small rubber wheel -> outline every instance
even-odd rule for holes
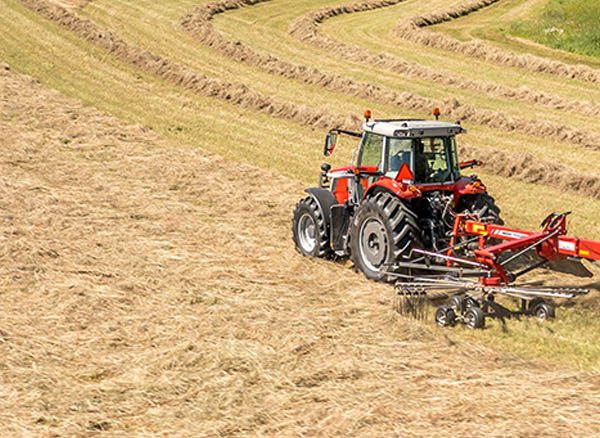
[[[465,297],[460,295],[456,295],[451,297],[448,301],[447,305],[451,308],[453,309],[456,314],[462,314],[465,308]]]
[[[464,300],[464,305],[465,309],[469,309],[470,308],[475,307],[479,308],[480,307],[478,302],[474,299],[471,297],[466,297]]]
[[[539,298],[535,298],[529,301],[527,307],[530,313],[533,314],[537,306],[545,302],[544,299],[537,297]]]
[[[456,320],[456,315],[454,311],[451,307],[445,305],[439,307],[436,311],[435,318],[436,322],[440,327],[453,326]]]
[[[485,327],[485,315],[482,309],[478,307],[470,307],[466,312],[464,318],[464,322],[466,326],[470,329],[481,329]]]
[[[541,321],[552,319],[555,317],[555,311],[554,306],[546,302],[538,303],[533,310],[533,315]]]

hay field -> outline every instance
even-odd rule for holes
[[[597,414],[600,403],[600,321],[595,297],[573,307],[559,309],[559,320],[544,325],[531,321],[514,321],[474,333],[459,328],[447,331],[397,316],[392,309],[392,292],[388,286],[367,282],[347,265],[303,259],[291,248],[290,212],[305,186],[316,181],[323,133],[332,123],[354,128],[366,106],[378,116],[422,116],[435,104],[470,129],[463,139],[466,154],[483,156],[489,164],[481,173],[511,224],[534,228],[547,211],[574,210],[571,232],[600,239],[599,139],[597,61],[567,56],[537,60],[555,51],[530,53],[494,38],[476,43],[504,55],[490,60],[461,46],[480,33],[450,31],[454,24],[475,30],[494,11],[533,7],[535,2],[488,1],[480,12],[475,1],[370,1],[339,8],[343,1],[143,1],[1,0],[0,9],[0,71],[1,183],[0,324],[0,429],[7,435],[154,435],[233,436],[483,434],[491,436],[592,435],[600,433]],[[407,28],[409,24],[432,15],[452,18],[434,26]],[[352,144],[336,150],[336,165],[348,161]],[[447,49],[428,42],[430,32],[442,33]],[[547,273],[546,281],[571,281]],[[462,18],[454,10],[473,10]]]

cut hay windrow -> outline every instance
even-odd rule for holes
[[[459,53],[488,62],[520,68],[537,73],[545,73],[564,78],[568,78],[595,83],[600,82],[600,70],[581,64],[569,64],[555,60],[529,54],[517,54],[492,45],[480,40],[475,40],[467,42],[463,42],[445,34],[423,30],[425,27],[453,20],[470,14],[498,2],[500,0],[477,0],[452,7],[445,11],[440,11],[435,13],[418,16],[408,20],[401,20],[394,31],[397,36],[406,40],[434,48]]]
[[[361,119],[352,114],[345,115],[325,110],[317,111],[295,103],[278,101],[263,96],[241,85],[206,77],[188,68],[133,46],[119,38],[115,33],[103,29],[88,20],[81,19],[74,13],[43,1],[21,0],[42,15],[64,26],[81,37],[106,49],[115,56],[144,70],[183,87],[210,97],[215,97],[246,108],[254,108],[272,116],[293,121],[303,125],[327,129],[334,127],[353,129],[360,125]],[[483,159],[487,164],[487,168],[498,175],[515,177],[526,182],[539,182],[531,175],[539,175],[538,168],[554,168],[554,164],[529,155],[514,155],[494,150],[483,152],[478,149],[470,148],[465,152]],[[574,176],[579,184],[565,184],[565,188],[600,200],[600,178],[593,175],[582,174],[567,166],[557,165],[555,177],[565,181]],[[395,101],[387,101],[403,107],[427,112],[437,103],[428,99],[415,96],[410,93],[395,93]],[[379,87],[369,85],[368,97],[383,99],[388,92],[382,92]],[[506,159],[519,164],[518,168],[506,166]],[[221,9],[233,3],[220,1]]]
[[[103,29],[91,21],[81,18],[74,12],[45,0],[20,0],[25,6],[75,33],[80,37],[103,48],[117,58],[169,82],[205,96],[214,97],[247,108],[256,110],[274,117],[282,118],[319,128],[325,128],[333,126],[354,126],[360,123],[360,118],[355,115],[342,116],[325,109],[317,110],[301,105],[283,101],[274,97],[264,95],[242,84],[230,82],[206,76],[180,64],[127,43],[113,32]]]
[[[187,67],[129,44],[110,31],[105,30],[88,20],[80,18],[75,12],[69,11],[46,0],[20,0],[27,6],[46,17],[68,28],[84,39],[101,46],[120,59],[175,84],[210,97],[215,97],[277,117],[289,119],[318,128],[355,126],[361,120],[354,115],[344,116],[336,115],[325,109],[316,110],[261,94],[244,85],[207,77]],[[478,110],[455,99],[446,100],[442,103],[407,92],[391,94],[375,86],[367,85],[361,95],[374,97],[375,92],[388,103],[420,111],[427,111],[436,106],[441,106],[446,114],[451,117],[504,130],[553,137],[558,140],[600,150],[600,134],[593,134],[565,126],[549,123],[508,117],[500,113],[489,110]],[[225,7],[228,3],[225,1],[220,3],[219,9]],[[236,0],[233,5],[244,3]],[[360,84],[354,84],[354,88],[360,88]]]
[[[585,174],[568,166],[553,161],[543,160],[529,153],[508,153],[497,149],[479,148],[470,147],[463,141],[459,151],[462,157],[478,157],[484,161],[485,169],[499,176],[516,179],[524,182],[555,187],[589,196],[595,199],[600,199],[600,177],[593,174]]]
[[[216,14],[271,0],[226,0],[197,7],[182,19],[182,26],[205,44],[237,60],[261,66],[269,71],[289,78],[300,79],[306,83],[322,86],[331,90],[344,92],[390,104],[401,106],[407,101],[418,102],[414,95],[407,93],[396,93],[375,85],[360,83],[334,75],[325,74],[314,68],[282,61],[274,56],[262,54],[237,41],[229,41],[213,28],[210,21]],[[485,160],[488,169],[501,176],[512,177],[531,183],[548,183],[557,179],[562,186],[594,198],[600,198],[600,178],[582,173],[568,167],[537,158],[530,154],[512,154],[493,149],[480,149],[464,147],[464,153],[480,157]],[[411,108],[426,111],[436,102],[428,101]],[[342,126],[348,129],[356,128],[356,124]],[[552,170],[551,174],[546,170]]]
[[[403,106],[402,101],[410,102],[412,109],[427,110],[439,105],[445,114],[458,120],[466,120],[470,122],[508,131],[520,132],[529,135],[539,135],[552,137],[557,140],[580,145],[596,150],[600,150],[600,135],[595,133],[588,133],[579,129],[553,123],[510,117],[496,111],[476,108],[462,103],[456,99],[446,99],[442,103],[407,92],[398,94],[403,98],[393,100],[396,105]],[[318,30],[318,25],[327,19],[338,15],[359,12],[384,7],[400,0],[376,0],[335,7],[325,7],[301,17],[290,25],[290,34],[301,40],[308,42],[331,53],[338,53],[343,54],[344,59],[350,59],[371,66],[379,66],[377,61],[390,55],[382,54],[374,55],[360,47],[340,42],[323,35]],[[580,101],[581,107],[585,108],[585,103]]]
[[[389,71],[405,76],[433,82],[465,90],[470,90],[483,93],[498,98],[503,98],[540,105],[553,109],[584,115],[595,116],[600,115],[600,105],[590,100],[577,100],[567,99],[555,94],[534,90],[526,86],[515,88],[450,73],[441,73],[436,69],[432,69],[422,65],[412,63],[387,53],[379,53],[375,54],[359,46],[342,42],[329,37],[319,32],[318,25],[329,19],[344,14],[358,13],[388,7],[401,3],[407,0],[368,0],[363,2],[334,7],[324,7],[299,18],[292,23],[289,30],[291,35],[302,41],[307,42],[332,54],[337,54],[344,59]],[[247,52],[248,48],[236,42],[237,46],[236,54],[240,56],[249,57]],[[247,6],[243,0],[238,1],[232,0],[241,7]],[[222,51],[222,45],[215,42],[214,48]],[[253,4],[272,0],[255,0]],[[211,9],[210,4],[198,8]],[[210,32],[205,30],[205,35]],[[218,2],[222,4],[228,2]],[[210,39],[214,41],[212,35]]]

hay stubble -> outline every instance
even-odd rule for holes
[[[290,193],[300,193],[300,184],[247,165],[236,165],[197,149],[165,142],[141,127],[130,126],[46,90],[24,76],[2,73],[1,125],[11,148],[2,149],[2,281],[1,286],[2,429],[14,433],[88,434],[97,431],[196,435],[299,434],[361,434],[469,432],[475,423],[482,433],[497,434],[499,425],[531,434],[543,433],[550,424],[558,434],[574,428],[589,435],[599,431],[593,421],[594,401],[600,386],[597,374],[571,371],[525,361],[445,338],[423,325],[393,316],[388,288],[364,280],[343,266],[300,258],[289,244]],[[465,412],[479,412],[466,422]]]

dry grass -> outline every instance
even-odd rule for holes
[[[246,165],[235,165],[200,150],[165,142],[140,127],[125,124],[44,89],[27,78],[3,70],[1,81],[0,122],[3,133],[1,234],[4,240],[0,266],[4,273],[0,291],[2,393],[0,427],[9,434],[86,435],[96,432],[160,435],[374,435],[440,433],[503,435],[505,430],[518,430],[521,435],[598,434],[595,410],[600,383],[598,375],[525,361],[451,338],[418,323],[393,316],[388,288],[364,280],[343,266],[306,260],[294,253],[288,240],[290,193],[299,192],[301,184]]]
[[[197,94],[185,93],[106,56],[104,52],[79,40],[75,35],[52,26],[35,14],[26,15],[13,5],[3,8],[3,22],[16,37],[14,41],[9,38],[2,47],[4,55],[22,69],[33,72],[49,86],[58,88],[70,95],[81,96],[88,104],[103,108],[128,120],[154,127],[161,134],[177,140],[198,144],[229,157],[249,161],[311,183],[320,160],[318,148],[306,146],[321,143],[322,134],[245,111],[235,109],[214,99],[206,99]],[[507,180],[494,178],[488,174],[486,178],[500,198],[508,218],[522,227],[536,224],[547,209],[556,209],[568,202],[578,213],[573,222],[573,231],[594,236],[597,231],[595,220],[596,203],[584,198],[566,196],[558,192],[552,193],[535,186],[523,186]],[[543,211],[520,212],[519,206],[541,198],[548,203]],[[350,146],[339,150],[336,159],[337,163],[345,163],[350,155]],[[18,37],[19,29],[33,29],[26,40]],[[479,133],[468,135],[469,143],[479,141]],[[502,192],[509,184],[512,188],[510,196],[503,196]],[[83,58],[88,59],[84,65],[76,61]],[[494,140],[514,140],[506,136]],[[55,51],[52,47],[60,47],[62,51]],[[593,164],[589,157],[586,163]],[[577,168],[584,166],[578,162]],[[520,137],[513,139],[520,142]],[[283,138],[281,132],[287,133]]]
[[[43,83],[135,123],[128,124],[51,91],[21,74],[0,71],[0,179],[0,234],[3,242],[0,254],[0,429],[11,435],[70,435],[111,434],[214,436],[361,435],[373,436],[443,434],[505,436],[509,431],[520,436],[600,434],[596,413],[599,401],[597,293],[581,306],[559,309],[559,320],[550,325],[518,320],[480,332],[436,330],[431,324],[404,319],[392,313],[390,288],[365,281],[346,265],[303,259],[291,249],[289,213],[306,182],[314,180],[321,134],[306,127],[352,122],[350,114],[367,103],[397,114],[396,102],[382,97],[403,87],[429,105],[431,98],[409,79],[345,62],[285,36],[290,23],[316,7],[311,1],[267,3],[266,32],[257,5],[234,13],[249,18],[245,24],[232,17],[219,17],[218,33],[226,20],[245,42],[231,45],[226,34],[210,33],[222,46],[203,47],[180,27],[180,21],[196,2],[135,2],[60,0],[70,11],[49,6],[46,1],[22,0],[40,13],[33,13],[10,0],[0,4],[0,24],[10,32],[0,33],[0,56],[40,79]],[[573,190],[595,197],[597,153],[577,146],[552,142],[540,149],[537,137],[475,127],[468,151],[498,156],[489,168],[498,175],[484,175],[510,223],[533,227],[545,211],[568,206],[577,212],[572,228],[590,237],[599,237],[598,201],[547,186],[580,184]],[[596,91],[567,81],[555,90],[558,99],[594,98]],[[577,130],[595,132],[598,125],[586,115],[570,120]],[[369,95],[347,91],[380,78],[386,84]],[[521,100],[503,96],[512,118],[529,108]],[[468,80],[476,74],[478,62],[457,57]],[[540,87],[553,88],[556,78],[535,77]],[[433,84],[431,94],[447,95],[455,91]],[[480,102],[457,87],[476,112]],[[337,159],[345,161],[351,148],[343,146]],[[505,86],[518,75],[506,68]],[[560,108],[548,115],[554,119],[570,108]],[[428,48],[423,64],[436,53]]]

